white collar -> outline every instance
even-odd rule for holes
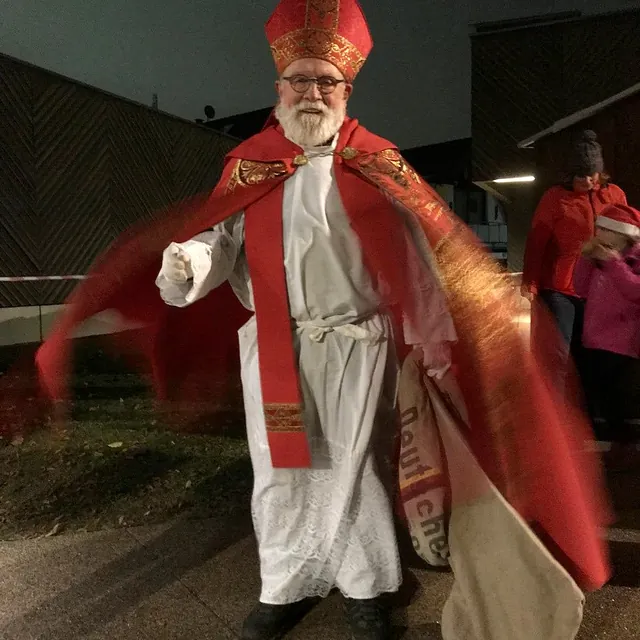
[[[326,145],[317,146],[311,147],[302,147],[305,155],[309,157],[324,156],[332,154],[335,150],[337,146],[339,135],[340,134],[336,133],[333,138],[330,144]]]

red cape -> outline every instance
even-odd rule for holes
[[[486,472],[510,502],[532,526],[583,588],[598,588],[609,578],[609,568],[600,529],[608,515],[596,460],[581,452],[588,431],[581,416],[562,406],[549,394],[539,371],[512,321],[512,305],[499,271],[473,237],[401,157],[394,145],[369,133],[354,120],[348,120],[341,131],[335,162],[344,166],[341,196],[378,204],[380,195],[411,212],[431,247],[459,338],[454,352],[457,376],[471,417],[469,442]],[[303,151],[284,137],[278,128],[271,126],[230,153],[220,183],[210,196],[197,198],[171,210],[160,222],[128,232],[97,262],[88,279],[76,289],[56,330],[40,349],[37,359],[43,386],[52,398],[65,399],[70,357],[70,338],[79,323],[104,309],[115,309],[127,319],[145,324],[136,347],[152,372],[159,399],[190,404],[220,395],[220,383],[237,351],[236,329],[248,315],[225,285],[188,309],[174,309],[163,304],[154,283],[161,264],[161,253],[171,241],[184,241],[265,197],[296,170],[296,159]],[[398,256],[389,254],[383,232],[369,234],[371,245],[363,250],[370,263],[397,275]],[[406,303],[411,283],[395,283],[397,301]]]

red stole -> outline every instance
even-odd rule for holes
[[[311,467],[311,458],[309,444],[304,430],[302,399],[299,386],[297,360],[292,341],[292,329],[284,264],[282,207],[284,188],[281,183],[277,188],[245,211],[245,243],[252,284],[257,324],[259,360],[262,396],[271,460],[274,467]]]
[[[294,350],[284,260],[282,209],[284,186],[280,185],[245,210],[245,243],[253,291],[257,324],[261,386],[271,460],[274,467],[302,468],[311,466],[311,457],[304,427],[302,398],[299,386],[297,358]],[[378,189],[364,182],[355,171],[347,167],[339,154],[340,144],[334,159],[334,171],[349,220],[361,243],[366,264],[374,280],[380,275],[397,295],[407,289],[408,281],[404,274],[405,262],[388,257],[401,255],[404,249],[402,228],[396,212]]]

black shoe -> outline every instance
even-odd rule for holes
[[[273,605],[260,603],[254,608],[245,621],[242,629],[241,640],[279,640],[295,626],[309,610],[311,603],[304,601],[283,605]]]
[[[391,628],[388,610],[381,598],[375,598],[366,600],[346,599],[346,611],[352,635],[352,640],[389,640],[391,637]]]

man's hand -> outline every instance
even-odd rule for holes
[[[163,253],[162,275],[168,280],[177,283],[184,283],[193,278],[193,272],[189,256],[181,247],[173,242]]]

